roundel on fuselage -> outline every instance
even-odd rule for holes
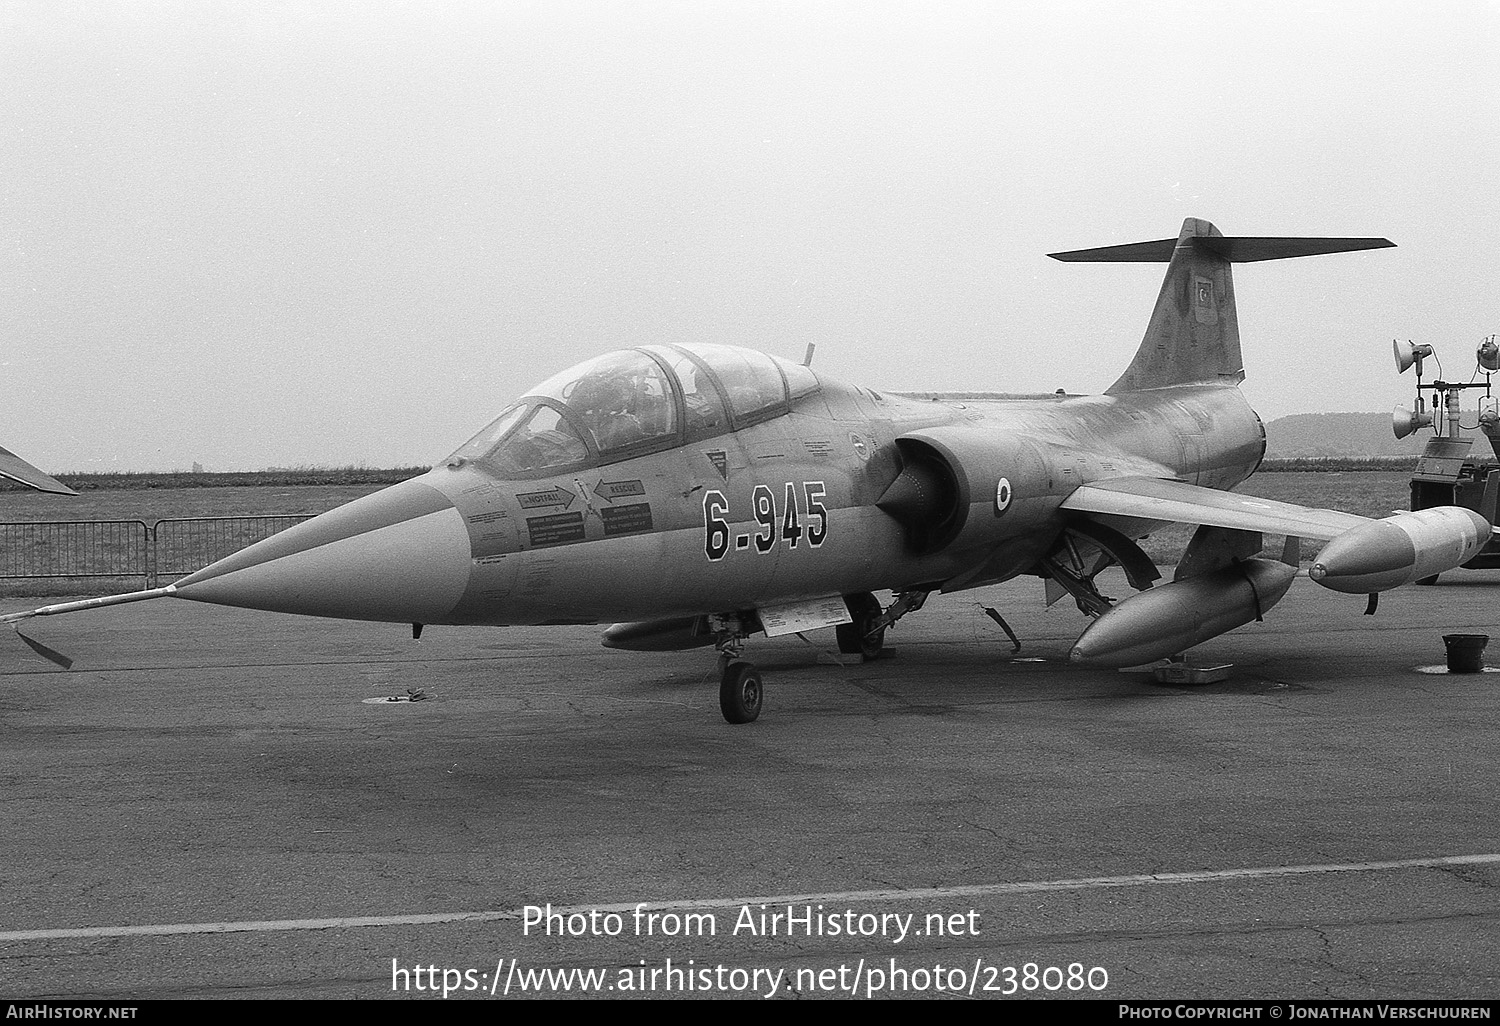
[[[995,515],[999,516],[1007,510],[1012,500],[1012,487],[1007,477],[1001,477],[998,481],[995,493]]]

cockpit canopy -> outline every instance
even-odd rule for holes
[[[485,462],[507,477],[549,476],[561,471],[614,462],[740,428],[787,413],[792,401],[818,390],[817,378],[808,368],[744,348],[710,344],[651,345],[608,353],[573,367],[537,385],[449,458]]]

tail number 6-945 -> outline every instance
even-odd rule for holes
[[[795,549],[803,541],[813,548],[821,546],[827,536],[828,524],[827,510],[822,501],[827,495],[823,481],[801,482],[801,502],[794,483],[786,483],[779,510],[776,495],[770,487],[763,484],[755,486],[752,496],[753,518],[757,528],[752,532],[734,534],[730,522],[730,502],[723,492],[716,490],[706,492],[703,501],[704,527],[704,551],[710,561],[722,560],[732,547],[738,550],[754,549],[759,555],[771,552],[780,541]]]

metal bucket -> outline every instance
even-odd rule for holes
[[[1452,634],[1443,636],[1446,648],[1448,671],[1454,673],[1478,673],[1484,669],[1483,653],[1489,639],[1488,635],[1478,634]]]

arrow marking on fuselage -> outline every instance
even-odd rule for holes
[[[559,486],[555,486],[542,492],[517,493],[516,499],[522,509],[532,509],[553,506],[561,506],[565,509],[570,508],[577,496],[566,489]]]
[[[593,493],[601,498],[611,502],[617,498],[641,496],[646,495],[643,482],[639,480],[615,481],[605,481],[601,479],[592,489]]]

